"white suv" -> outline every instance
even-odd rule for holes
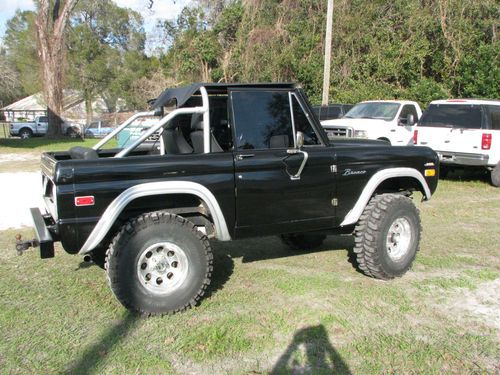
[[[443,167],[470,166],[485,167],[491,171],[491,178],[493,185],[500,186],[500,100],[483,100],[454,99],[432,101],[414,130],[414,143],[418,145],[432,147],[438,154]]]
[[[338,137],[349,137],[364,138],[384,140],[394,145],[411,145],[414,125],[422,115],[422,111],[417,103],[412,101],[382,100],[378,101],[365,101],[357,104],[351,109],[340,119],[320,121],[328,136],[332,140]]]

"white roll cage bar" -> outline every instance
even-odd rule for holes
[[[190,114],[203,113],[203,127],[204,153],[210,153],[210,123],[208,94],[205,87],[201,86],[199,90],[202,97],[202,106],[200,107],[179,108],[174,110],[158,120],[158,122],[145,131],[138,139],[115,155],[114,158],[120,158],[126,156],[140,144],[153,134],[162,128],[175,117],[182,114]],[[155,111],[149,111],[147,112],[141,112],[134,115],[128,119],[94,146],[93,149],[97,151],[105,144],[137,119],[144,117],[150,117],[155,115]],[[164,154],[164,146],[162,141],[161,146],[161,154]]]

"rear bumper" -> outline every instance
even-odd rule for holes
[[[441,163],[445,165],[453,165],[476,166],[488,166],[489,157],[488,155],[480,154],[465,153],[442,151],[436,151],[439,157]]]
[[[40,258],[49,258],[54,257],[54,241],[51,233],[48,227],[51,217],[47,215],[43,216],[38,208],[31,208],[30,210],[34,225],[35,232],[38,242],[40,249]]]

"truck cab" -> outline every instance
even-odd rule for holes
[[[326,120],[321,122],[331,140],[340,137],[348,137],[374,139],[383,140],[393,145],[412,145],[413,126],[421,116],[422,112],[417,102],[409,101],[383,100],[385,101],[366,101],[357,104],[344,115],[341,119],[331,120]]]

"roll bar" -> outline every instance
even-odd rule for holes
[[[110,140],[117,134],[122,130],[129,125],[138,118],[155,116],[156,111],[150,111],[146,112],[141,112],[136,114],[132,116],[123,123],[100,141],[95,145],[92,147],[95,151],[99,149]]]
[[[114,156],[116,158],[120,158],[127,155],[150,136],[163,127],[167,123],[175,117],[182,114],[188,114],[203,113],[203,125],[204,153],[210,153],[210,127],[209,104],[208,94],[206,88],[203,86],[199,88],[202,98],[202,106],[198,107],[180,108],[175,110],[158,120],[156,124],[152,126],[148,129],[136,140],[132,144],[125,148]],[[157,116],[159,111],[155,110],[154,111],[140,112],[132,116],[91,148],[98,150],[105,144],[125,128],[139,118]]]
[[[202,106],[200,107],[180,108],[173,111],[161,119],[154,125],[148,129],[136,140],[132,144],[125,148],[114,156],[116,158],[120,158],[127,155],[140,144],[170,121],[175,117],[182,114],[188,114],[203,113],[203,120],[204,124],[203,128],[204,148],[204,153],[210,153],[210,134],[209,111],[209,105],[208,94],[205,87],[200,87],[200,91],[202,98]]]

